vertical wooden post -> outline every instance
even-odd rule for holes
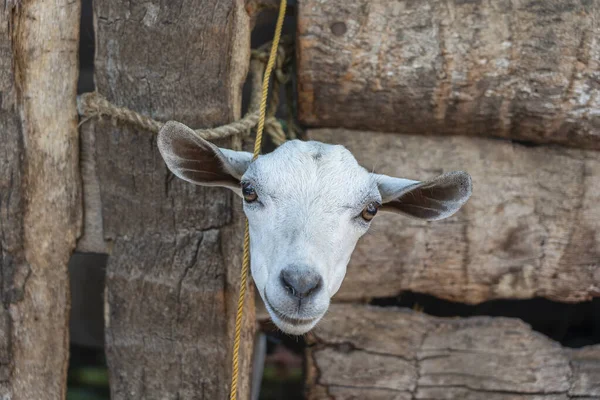
[[[66,376],[68,360],[68,325],[69,297],[67,264],[80,231],[81,209],[76,102],[76,88],[78,73],[77,53],[78,47],[80,2],[59,0],[53,2],[30,0],[15,2],[8,1],[0,11],[0,300],[0,398],[13,400],[50,399],[64,399],[66,392]]]
[[[129,127],[98,123],[91,129],[95,146],[95,170],[100,191],[104,236],[110,247],[106,288],[106,341],[112,399],[223,399],[227,397],[230,380],[230,353],[241,252],[240,219],[230,193],[225,189],[196,187],[170,175],[157,150],[154,134]],[[96,89],[114,103],[162,120],[177,120],[193,127],[209,127],[227,123],[240,117],[241,89],[248,69],[250,28],[243,1],[196,0],[192,2],[155,0],[139,3],[117,0],[95,2],[96,40]],[[247,310],[240,399],[248,396],[249,358],[252,347],[253,311]],[[231,139],[218,144],[229,148]]]

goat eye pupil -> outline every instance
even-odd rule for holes
[[[244,198],[246,202],[251,202],[256,201],[258,197],[252,184],[246,182],[242,184],[242,193]]]
[[[369,221],[373,219],[373,218],[377,213],[379,205],[375,203],[369,203],[362,212],[361,215],[364,220]]]

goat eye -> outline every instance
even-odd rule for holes
[[[379,206],[379,204],[375,203],[369,203],[363,210],[361,214],[362,218],[366,221],[371,221],[377,213]]]
[[[250,203],[256,201],[258,197],[252,184],[248,182],[244,182],[242,185],[242,190],[243,196],[246,202]]]

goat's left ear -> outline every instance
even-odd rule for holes
[[[379,190],[383,201],[382,210],[401,213],[417,218],[432,221],[443,219],[449,217],[455,213],[463,206],[472,194],[472,181],[469,173],[458,171],[444,174],[431,180],[423,182],[391,177],[384,175],[376,175]]]
[[[173,121],[169,121],[163,126],[158,135],[157,142],[159,151],[170,171],[180,178],[197,185],[210,186],[221,186],[230,188],[241,196],[240,179],[252,161],[252,154],[248,153],[219,148],[211,143],[197,136],[193,130],[183,124]]]

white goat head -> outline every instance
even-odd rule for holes
[[[313,328],[327,310],[332,296],[338,291],[346,272],[346,268],[358,239],[365,233],[378,210],[395,212],[430,221],[451,217],[471,196],[471,178],[466,172],[451,172],[426,182],[422,182],[371,173],[359,165],[351,153],[342,146],[295,140],[287,142],[271,153],[261,156],[252,163],[252,154],[219,148],[195,135],[191,129],[180,123],[168,122],[158,135],[158,148],[168,167],[175,175],[196,185],[221,186],[231,189],[244,199],[244,210],[249,222],[251,250],[251,271],[256,286],[274,322],[282,331],[292,334],[302,334]]]

